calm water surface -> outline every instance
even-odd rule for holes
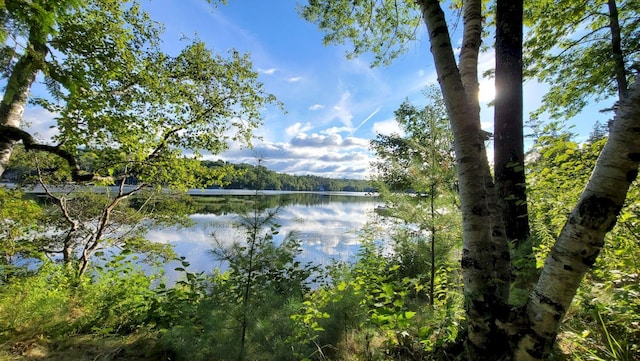
[[[276,220],[281,226],[275,241],[280,242],[285,235],[291,234],[300,241],[303,249],[301,256],[303,261],[311,261],[317,264],[327,264],[334,260],[350,260],[357,253],[359,242],[359,232],[367,222],[379,222],[380,218],[375,212],[376,207],[382,204],[378,197],[367,196],[363,193],[350,193],[346,192],[324,193],[270,192],[263,196],[270,205],[268,209],[275,209],[280,205]],[[190,215],[195,225],[187,228],[174,228],[150,231],[147,236],[150,240],[171,243],[179,255],[185,257],[191,264],[190,271],[210,271],[215,268],[224,266],[211,255],[211,249],[216,246],[215,238],[223,244],[229,244],[236,240],[241,241],[245,239],[244,233],[232,226],[238,221],[242,206],[245,210],[253,198],[252,192],[240,191],[233,194],[202,194],[208,196],[201,199],[207,206],[203,212]],[[198,195],[195,191],[191,194]]]

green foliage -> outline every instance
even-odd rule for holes
[[[231,164],[220,160],[215,162],[207,161],[202,162],[207,167],[215,169],[227,166],[234,170],[227,172],[223,179],[224,188],[231,189],[275,190],[298,191],[343,191],[368,192],[373,190],[369,181],[365,180],[345,179],[335,179],[317,176],[308,175],[300,176],[274,172],[261,165],[254,166],[249,164]]]
[[[75,332],[97,334],[126,334],[131,333],[142,327],[146,326],[156,293],[152,288],[153,282],[157,280],[161,274],[147,275],[140,266],[135,264],[136,257],[131,258],[124,255],[118,255],[109,258],[104,265],[95,267],[91,279],[84,279],[74,290],[74,301],[81,306],[82,316],[74,324]]]
[[[215,54],[196,38],[176,55],[164,54],[159,47],[162,27],[150,19],[137,2],[122,0],[102,0],[53,2],[43,0],[33,2],[11,1],[2,10],[3,28],[10,39],[4,44],[5,76],[10,80],[3,100],[8,104],[21,101],[13,96],[14,92],[28,90],[35,74],[42,73],[48,93],[30,101],[56,114],[59,146],[47,150],[64,158],[74,173],[78,171],[73,159],[82,154],[85,160],[90,160],[93,180],[107,184],[115,179],[134,178],[140,182],[180,189],[220,184],[226,169],[213,170],[202,166],[199,159],[204,152],[215,154],[225,149],[229,142],[240,142],[248,145],[253,131],[261,122],[261,112],[270,105],[281,107],[274,96],[264,91],[248,56],[232,50],[225,56]]]
[[[79,283],[74,273],[62,265],[51,262],[47,262],[31,275],[13,278],[11,284],[3,285],[0,291],[0,308],[3,312],[0,322],[3,338],[32,337],[39,334],[48,337],[60,337],[77,332],[104,334],[130,332],[144,325],[148,315],[150,300],[155,296],[150,287],[153,278],[148,277],[141,269],[123,256],[116,256],[102,267],[94,269],[93,277],[86,279]]]
[[[528,28],[524,45],[526,74],[548,84],[551,88],[544,97],[542,105],[536,114],[548,111],[554,118],[571,118],[594,101],[599,101],[612,97],[617,98],[617,88],[614,59],[611,42],[610,15],[606,5],[600,2],[563,0],[561,1],[529,1],[525,3],[525,22]],[[639,19],[640,8],[637,1],[616,1],[620,25],[622,54],[628,82],[632,82],[637,72],[640,36]]]
[[[196,180],[211,187],[222,187],[226,189],[258,189],[258,184],[264,190],[307,191],[333,191],[370,192],[374,191],[370,181],[355,179],[338,179],[308,175],[300,176],[274,172],[263,166],[255,166],[248,164],[233,164],[222,161],[199,161],[200,165],[196,165],[194,161],[184,161],[192,165],[187,176],[193,179],[188,182],[196,185]],[[22,147],[15,147],[9,167],[3,176],[15,183],[34,183],[33,157],[25,153]],[[94,172],[101,158],[107,155],[96,152],[79,152],[78,160],[82,168],[90,172]],[[49,167],[48,177],[52,177],[56,181],[67,181],[69,177],[68,166],[52,159],[50,164],[55,164],[56,170],[56,177],[52,173],[53,167]],[[139,184],[139,179],[132,177],[127,179],[127,184]],[[112,169],[110,175],[117,178],[125,175]],[[262,179],[261,183],[256,182],[259,174]]]
[[[572,207],[576,202],[595,164],[596,159],[606,140],[602,139],[595,142],[581,145],[572,140],[573,135],[565,130],[558,123],[553,123],[538,131],[539,135],[529,156],[535,160],[529,164],[528,178],[530,190],[533,200],[529,211],[531,219],[532,235],[536,240],[538,268],[540,267],[565,222],[566,218]]]
[[[449,193],[453,190],[456,178],[455,169],[455,160],[453,150],[453,136],[451,132],[443,98],[437,86],[433,85],[425,89],[424,94],[428,102],[423,108],[419,108],[405,100],[394,113],[404,135],[395,134],[389,135],[377,135],[376,139],[371,141],[371,147],[378,159],[373,165],[377,171],[377,180],[383,183],[393,191],[412,191],[424,195]]]
[[[63,261],[68,264],[77,262],[80,276],[86,271],[91,255],[107,247],[125,247],[129,251],[143,251],[150,255],[171,256],[170,250],[143,240],[146,227],[186,222],[185,209],[179,202],[164,206],[147,194],[144,201],[130,199],[148,185],[182,190],[222,183],[229,167],[212,168],[204,167],[199,158],[204,151],[215,154],[225,149],[230,141],[249,144],[253,130],[261,123],[261,112],[270,105],[280,106],[274,96],[265,92],[248,56],[232,51],[225,57],[212,53],[200,40],[193,40],[176,55],[165,54],[159,49],[161,26],[151,20],[138,3],[120,0],[92,0],[80,3],[37,1],[21,8],[19,1],[11,1],[2,13],[15,44],[6,44],[25,49],[23,55],[9,54],[7,74],[9,81],[5,102],[15,101],[8,94],[20,88],[28,89],[32,84],[26,80],[41,71],[49,93],[31,101],[55,114],[59,133],[56,137],[55,157],[48,153],[37,157],[30,165],[54,206],[47,208],[47,231],[29,240],[37,251],[62,254]],[[105,186],[103,195],[92,191],[57,194],[49,190],[49,185],[76,179],[79,166],[88,173],[96,186]],[[124,188],[126,182],[135,184],[134,188]],[[46,49],[32,54],[33,47]],[[115,182],[120,188],[108,189]],[[14,65],[13,56],[20,57]]]
[[[298,335],[299,342],[311,343],[317,347],[313,357],[319,359],[326,356],[347,359],[354,354],[367,359],[422,359],[428,353],[435,355],[457,339],[459,322],[463,319],[462,301],[455,257],[452,251],[460,239],[460,220],[454,211],[456,207],[454,158],[452,141],[443,101],[436,89],[432,88],[424,92],[430,103],[421,110],[406,101],[396,110],[396,118],[403,129],[404,135],[379,136],[372,143],[372,148],[380,160],[374,164],[378,171],[376,183],[386,204],[385,215],[391,215],[384,231],[384,238],[390,238],[391,244],[383,248],[374,242],[379,236],[371,225],[366,230],[356,262],[353,266],[336,264],[329,275],[330,281],[308,295],[300,313],[292,317],[304,332]]]
[[[421,359],[428,353],[437,354],[449,343],[453,343],[458,338],[458,326],[463,319],[462,296],[454,259],[443,262],[436,275],[436,301],[429,307],[424,297],[425,284],[422,280],[429,269],[422,268],[412,277],[408,276],[408,265],[414,261],[414,255],[402,254],[385,255],[382,248],[370,239],[364,239],[356,263],[352,265],[338,263],[332,266],[329,272],[329,281],[308,294],[299,313],[292,316],[301,331],[296,337],[297,343],[310,343],[316,347],[311,359],[348,359],[352,357],[370,359]]]
[[[296,240],[290,235],[284,238],[280,244],[276,245],[274,238],[279,232],[280,225],[276,223],[278,208],[261,211],[259,204],[265,197],[257,195],[254,210],[239,219],[237,227],[245,233],[246,237],[244,241],[221,239],[215,234],[213,236],[217,246],[212,252],[217,259],[228,263],[231,277],[236,277],[235,281],[239,284],[247,287],[239,287],[243,298],[248,297],[247,290],[257,296],[261,292],[259,287],[264,286],[284,295],[300,295],[307,289],[303,286],[314,270],[296,260],[296,256],[301,253],[300,242]]]
[[[138,192],[134,197],[120,199],[121,195],[108,187],[87,189],[67,186],[64,193],[50,193],[48,198],[41,198],[39,206],[32,201],[23,200],[15,204],[7,204],[13,208],[6,208],[5,212],[22,212],[37,206],[28,220],[32,224],[10,221],[23,235],[6,242],[7,252],[14,252],[11,256],[21,260],[42,257],[60,258],[65,264],[79,267],[88,263],[94,254],[100,254],[112,247],[120,248],[125,252],[135,252],[141,257],[140,261],[152,264],[165,261],[174,257],[173,249],[168,245],[149,241],[143,237],[149,229],[191,224],[188,215],[192,213],[193,204],[189,196],[178,196],[150,190]],[[29,231],[32,226],[37,226],[37,232]]]
[[[7,282],[16,273],[21,273],[25,271],[24,267],[17,266],[15,261],[33,256],[37,256],[38,252],[29,242],[24,241],[29,238],[34,232],[39,230],[38,225],[38,221],[42,214],[42,209],[34,200],[26,199],[21,191],[0,187],[0,250],[1,254],[0,263],[0,277],[3,282]]]
[[[33,275],[22,278],[13,278],[10,284],[0,286],[0,334],[2,338],[15,338],[25,335],[30,336],[42,334],[52,334],[59,335],[68,330],[67,318],[73,308],[71,283],[72,279],[66,269],[52,263],[47,263]]]
[[[561,335],[569,346],[577,348],[584,359],[634,359],[640,352],[636,346],[640,337],[636,325],[640,325],[640,304],[637,297],[640,293],[637,276],[640,271],[637,260],[640,255],[640,247],[637,242],[640,223],[638,208],[640,193],[636,182],[630,189],[624,206],[619,215],[617,224],[606,237],[604,246],[593,269],[587,276],[586,282],[582,285],[574,301],[574,308],[569,312],[566,329]],[[536,256],[540,267],[565,222],[570,206],[575,203],[588,179],[606,139],[595,133],[587,142],[579,144],[572,140],[572,135],[556,124],[547,126],[539,135],[532,151],[529,173],[529,189],[531,197],[530,211]]]
[[[301,251],[299,242],[289,237],[276,246],[274,238],[278,233],[279,225],[274,223],[276,214],[275,210],[259,211],[260,196],[256,196],[255,209],[240,220],[237,226],[247,234],[244,241],[222,239],[214,234],[217,246],[212,253],[227,266],[228,270],[223,273],[216,271],[213,275],[202,278],[186,273],[186,282],[178,283],[177,288],[162,291],[170,305],[175,303],[177,307],[167,306],[166,301],[160,304],[163,315],[158,318],[170,323],[161,325],[163,345],[177,353],[180,359],[191,360],[252,360],[259,359],[296,360],[308,353],[308,345],[291,343],[292,338],[299,333],[298,326],[289,316],[298,310],[303,296],[309,289],[310,277],[319,271],[317,267],[303,264],[296,260]],[[176,269],[182,272],[187,265],[183,259],[183,266]]]
[[[34,275],[0,288],[0,308],[7,311],[17,297],[31,298],[33,294],[42,295],[0,319],[7,340],[16,340],[18,329],[27,338],[37,335],[53,339],[85,334],[101,337],[149,332],[158,336],[160,351],[178,360],[243,359],[295,360],[306,359],[325,359],[334,355],[359,354],[370,359],[425,356],[425,352],[441,350],[444,344],[457,338],[456,326],[461,320],[461,300],[455,268],[447,266],[438,270],[435,281],[438,286],[435,306],[426,308],[421,291],[424,287],[420,274],[409,278],[408,255],[387,255],[372,241],[365,241],[354,265],[341,264],[331,268],[329,282],[322,283],[309,277],[319,274],[319,269],[296,261],[301,245],[292,239],[285,239],[279,244],[273,243],[279,229],[270,214],[259,211],[245,217],[246,239],[217,251],[229,265],[226,272],[215,271],[210,275],[188,272],[189,262],[184,258],[177,259],[178,282],[170,286],[151,270],[147,275],[141,270],[133,253],[106,255],[89,268],[86,278],[79,280],[62,265],[48,264]],[[313,281],[319,286],[312,291],[309,284]],[[378,236],[373,233],[366,236],[373,240]]]
[[[413,1],[406,0],[398,1],[386,0],[382,1],[354,0],[320,1],[314,0],[298,9],[302,17],[318,26],[320,30],[325,31],[324,44],[342,44],[348,41],[352,43],[353,49],[347,53],[348,57],[355,57],[366,52],[373,52],[374,58],[371,65],[387,64],[407,50],[409,42],[415,40],[421,23],[421,15],[417,4]]]
[[[376,180],[379,185],[381,196],[394,219],[398,223],[391,232],[395,241],[394,250],[405,276],[413,278],[421,275],[420,281],[428,285],[426,292],[431,305],[435,299],[435,276],[438,269],[450,259],[450,252],[452,248],[461,237],[459,216],[456,212],[458,200],[455,183],[457,179],[452,134],[450,130],[444,102],[440,92],[434,85],[424,91],[428,102],[426,106],[420,110],[406,100],[395,113],[397,119],[405,135],[378,135],[377,139],[372,141],[372,147],[379,160],[374,165],[378,172]]]
[[[146,15],[134,6],[129,11],[134,13],[116,13],[113,20],[104,17],[105,8],[95,8],[92,13],[80,15],[72,27],[89,25],[86,30],[105,25],[101,21],[109,21],[110,30],[127,32],[113,38],[123,43],[113,49],[119,53],[105,55],[95,60],[93,55],[70,53],[62,64],[64,71],[78,76],[88,90],[60,94],[58,103],[39,98],[38,103],[46,108],[59,114],[60,141],[68,151],[75,154],[79,148],[100,154],[94,161],[94,172],[102,176],[119,175],[134,176],[141,182],[165,185],[176,188],[199,187],[207,185],[206,181],[220,178],[216,175],[206,176],[206,170],[197,159],[203,150],[215,154],[226,148],[228,141],[248,141],[251,137],[251,131],[258,126],[262,109],[276,101],[273,96],[264,92],[248,57],[232,51],[227,58],[213,54],[201,41],[193,41],[176,56],[169,56],[158,51],[158,29],[147,28],[151,23]],[[183,157],[184,149],[193,152],[193,159]],[[93,19],[105,19],[92,24]]]
[[[398,271],[398,277],[414,279],[424,287],[415,291],[415,296],[429,299],[438,300],[442,296],[441,292],[450,286],[455,288],[455,283],[451,284],[440,276],[441,271],[447,272],[452,276],[456,274],[457,259],[455,260],[456,252],[459,248],[461,242],[459,229],[451,228],[451,234],[447,230],[438,237],[435,247],[431,247],[432,238],[424,235],[402,226],[397,226],[391,230],[393,253],[389,260],[399,266]],[[432,278],[432,272],[434,272],[434,294],[432,295],[428,286]]]
[[[160,282],[155,290],[157,297],[153,299],[153,303],[149,322],[163,334],[175,327],[182,327],[190,322],[195,322],[200,304],[207,294],[207,284],[210,280],[204,276],[204,272],[196,273],[186,271],[190,264],[185,257],[180,257],[174,260],[181,265],[173,270],[180,276],[172,287],[167,286],[166,282]],[[211,278],[215,279],[216,275]]]

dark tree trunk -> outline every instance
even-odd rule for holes
[[[523,77],[522,52],[523,32],[522,28],[523,10],[523,1],[516,1],[498,0],[496,6],[496,33],[495,52],[496,60],[495,79],[496,89],[494,131],[494,160],[496,185],[504,220],[506,236],[517,248],[526,247],[529,233],[528,215],[526,197],[524,158],[523,131],[523,94],[522,85]],[[519,249],[526,254],[531,254],[531,246],[527,249]]]
[[[609,20],[609,25],[611,33],[611,46],[614,64],[615,73],[619,98],[621,100],[626,98],[628,89],[627,76],[624,62],[624,58],[621,46],[621,36],[618,13],[616,2],[615,0],[608,0]]]

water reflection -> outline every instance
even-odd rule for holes
[[[280,207],[276,219],[277,223],[281,225],[280,232],[275,241],[279,243],[285,235],[291,234],[302,243],[303,251],[301,256],[304,261],[309,261],[319,264],[329,264],[332,259],[341,260],[352,259],[358,248],[358,233],[366,222],[377,217],[374,210],[381,203],[377,198],[371,197],[303,193],[267,196],[262,196],[260,202],[263,207],[270,209]],[[191,216],[196,225],[187,228],[155,230],[148,233],[148,238],[158,242],[167,242],[173,244],[176,251],[180,256],[184,256],[191,264],[191,271],[211,271],[213,268],[223,266],[216,261],[210,251],[215,245],[212,234],[223,244],[229,244],[235,240],[244,240],[244,234],[232,225],[238,220],[239,214],[250,209],[255,199],[248,196],[207,197],[200,212]]]

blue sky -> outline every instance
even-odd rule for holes
[[[249,53],[266,91],[272,93],[285,105],[286,114],[273,108],[264,112],[264,125],[256,132],[263,140],[254,142],[254,149],[243,149],[233,143],[227,152],[210,157],[238,163],[256,164],[259,157],[269,169],[298,175],[311,174],[337,178],[365,178],[370,174],[369,163],[373,160],[367,145],[379,133],[388,134],[398,129],[392,114],[406,97],[417,104],[424,103],[422,90],[437,80],[427,38],[425,34],[388,67],[370,68],[367,55],[348,61],[345,56],[348,46],[323,45],[321,32],[313,25],[300,18],[295,9],[302,0],[229,0],[228,4],[215,7],[203,0],[143,0],[142,4],[154,20],[164,24],[163,47],[169,53],[176,54],[188,43],[179,39],[185,37],[202,39],[210,49],[223,55],[231,49]],[[494,112],[486,105],[493,97],[492,80],[481,78],[482,128],[491,131]],[[532,81],[525,85],[525,113],[534,110],[538,106],[545,87]],[[47,125],[40,111],[28,108],[24,119],[46,139]],[[480,71],[493,67],[493,53],[482,54],[480,62]],[[579,133],[588,134],[596,118],[591,116],[587,125],[584,121],[578,129]],[[598,114],[601,121],[607,118]]]
[[[367,146],[377,131],[387,133],[395,130],[393,112],[406,97],[418,97],[425,85],[436,80],[427,61],[428,44],[419,44],[389,68],[371,69],[367,59],[346,60],[346,47],[322,45],[322,35],[315,26],[300,18],[296,11],[297,1],[232,0],[212,11],[212,6],[201,0],[189,0],[178,2],[170,0],[151,1],[149,10],[153,18],[165,24],[165,46],[180,48],[180,34],[191,36],[195,33],[215,51],[223,53],[232,48],[249,53],[266,89],[284,103],[286,114],[272,109],[265,114],[264,125],[256,132],[263,138],[263,142],[255,142],[253,150],[234,147],[219,158],[236,162],[256,163],[256,158],[263,158],[266,166],[276,171],[297,174],[312,174],[343,178],[366,178],[371,160]]]

